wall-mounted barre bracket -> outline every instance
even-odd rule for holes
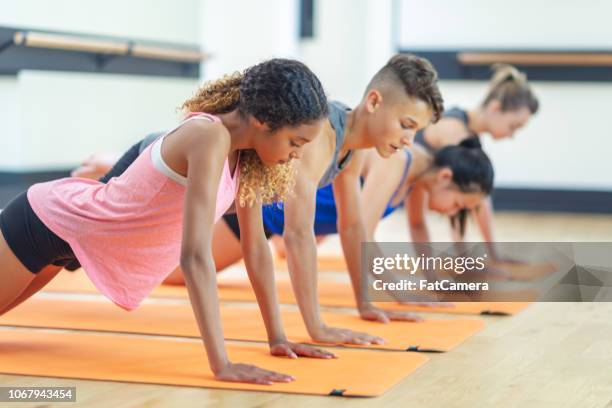
[[[0,44],[0,53],[1,53],[7,49],[14,45],[14,40],[12,39],[7,41],[6,41]]]
[[[96,65],[99,70],[103,70],[111,61],[119,57],[118,55],[100,54],[95,54],[95,57],[94,57]]]

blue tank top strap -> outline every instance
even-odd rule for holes
[[[393,203],[396,199],[405,181],[408,176],[410,167],[412,162],[412,154],[410,150],[404,148],[404,151],[407,157],[406,163],[402,177],[399,184],[394,193],[389,201],[387,206],[383,214],[383,218],[387,216],[402,206],[404,201],[401,199],[400,203],[394,206]],[[411,185],[406,192],[410,193],[412,189]]]
[[[331,163],[320,180],[318,187],[321,188],[332,183],[332,182],[339,172],[346,166],[353,154],[353,151],[348,151],[346,155],[342,159],[339,164],[338,161],[340,151],[344,142],[346,126],[347,114],[350,110],[349,106],[337,101],[329,101],[329,119],[331,126],[335,129],[336,139],[335,148]]]

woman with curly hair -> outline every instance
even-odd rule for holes
[[[268,331],[271,354],[278,356],[332,358],[332,353],[287,341],[283,331],[275,292],[271,257],[261,223],[261,204],[285,198],[292,185],[290,160],[301,156],[305,144],[312,142],[319,135],[328,112],[326,96],[318,79],[306,66],[296,61],[275,59],[253,66],[246,71],[207,85],[183,105],[188,112],[186,120],[148,146],[124,173],[106,183],[82,178],[68,178],[34,185],[13,200],[0,215],[0,263],[0,315],[16,306],[41,288],[67,264],[77,262],[83,265],[89,278],[104,295],[126,310],[133,310],[180,263],[212,371],[218,380],[264,384],[292,381],[293,377],[248,365],[231,363],[227,357],[221,327],[215,268],[211,253],[212,227],[238,195],[237,215],[244,234],[242,245],[250,276]]]

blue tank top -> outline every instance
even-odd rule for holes
[[[329,184],[324,187],[317,190],[314,226],[314,231],[315,235],[328,235],[337,233],[337,214],[332,185]],[[284,215],[282,207],[274,204],[263,208],[263,221],[266,229],[275,234],[282,235],[284,227]],[[403,200],[394,206],[392,205],[395,200],[407,176],[412,160],[412,155],[409,150],[404,149],[407,159],[402,178],[383,214],[383,218],[387,216],[399,208],[403,206]]]
[[[466,110],[456,107],[450,109],[445,111],[442,116],[444,118],[454,118],[459,120],[465,124],[465,126],[469,128],[469,118]],[[425,140],[424,135],[424,128],[416,133],[414,141],[418,144],[424,147],[428,152],[433,153],[435,152],[435,149]],[[469,137],[478,137],[478,134],[471,132]]]

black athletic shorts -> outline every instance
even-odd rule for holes
[[[240,239],[240,232],[238,220],[236,213],[231,213],[223,215],[223,219],[235,236],[236,238]],[[264,233],[267,239],[268,239],[275,234],[268,230],[264,224]]]
[[[27,198],[27,193],[23,192],[11,201],[0,214],[0,229],[8,246],[23,265],[31,272],[36,274],[49,265],[68,267],[76,261],[76,257],[68,244],[49,229],[38,217],[34,212]]]

